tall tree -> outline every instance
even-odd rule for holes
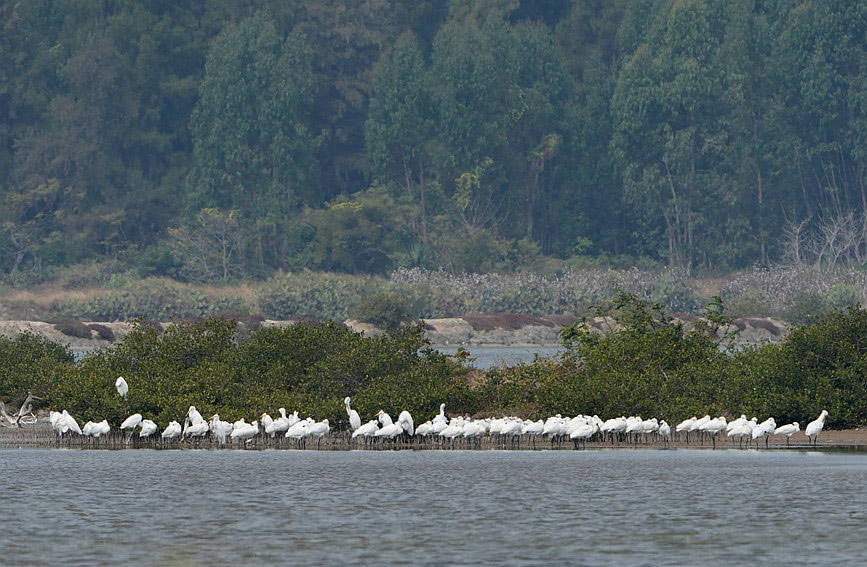
[[[648,41],[640,46],[622,68],[612,102],[615,119],[614,151],[623,172],[624,188],[646,234],[662,231],[665,240],[652,243],[658,248],[643,251],[663,255],[669,264],[689,270],[699,262],[721,229],[721,209],[732,202],[725,193],[729,182],[722,157],[726,134],[719,117],[725,112],[724,81],[717,56],[722,38],[719,16],[710,3],[702,0],[675,0],[648,32]]]
[[[195,164],[190,176],[190,205],[193,211],[206,207],[240,211],[244,218],[257,218],[288,215],[306,204],[317,204],[317,163],[315,159],[315,141],[308,126],[314,94],[309,50],[300,35],[292,34],[284,40],[278,36],[268,14],[260,12],[227,30],[215,41],[208,54],[199,100],[191,116],[190,127],[193,136]]]
[[[405,194],[418,203],[419,230],[422,243],[427,241],[427,197],[426,186],[430,165],[430,159],[426,147],[432,140],[433,107],[425,85],[426,69],[421,50],[417,40],[413,34],[408,33],[401,36],[379,64],[374,81],[374,95],[371,99],[365,130],[367,151],[370,156],[375,180],[387,187],[402,187]]]

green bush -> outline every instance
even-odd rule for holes
[[[683,279],[675,277],[671,274],[667,274],[652,282],[648,290],[650,300],[661,304],[667,307],[671,311],[675,312],[694,313],[698,308],[700,303],[696,295]]]
[[[359,302],[362,297],[385,288],[385,282],[363,277],[305,272],[291,273],[274,277],[258,288],[258,297],[263,314],[270,318],[279,319],[311,319],[321,321],[345,321],[351,314],[351,307]]]
[[[68,349],[44,337],[26,331],[13,338],[0,335],[0,399],[9,404],[20,405],[29,391],[38,396],[45,396],[48,391],[67,376],[73,367],[73,355]]]
[[[405,409],[417,415],[434,414],[443,400],[455,405],[455,410],[474,412],[474,399],[463,378],[465,370],[449,362],[444,355],[427,347],[421,325],[410,326],[375,337],[367,337],[331,323],[302,322],[285,328],[269,327],[251,332],[248,340],[235,341],[237,324],[230,320],[212,318],[170,326],[162,335],[149,325],[139,324],[114,347],[92,353],[66,374],[49,394],[53,407],[64,407],[82,419],[107,419],[116,426],[133,408],[162,426],[172,419],[180,419],[193,404],[204,414],[219,413],[224,419],[233,420],[275,410],[281,406],[318,419],[327,418],[338,428],[347,421],[341,400],[350,394],[359,412],[371,417],[381,408],[395,413]],[[117,375],[124,375],[130,386],[129,396],[123,401],[112,386]]]
[[[774,315],[769,295],[765,292],[761,290],[749,290],[741,294],[731,297],[726,300],[726,306],[728,315],[735,318],[744,317],[757,317],[770,316]]]
[[[787,302],[782,313],[782,317],[787,321],[798,324],[808,324],[825,314],[832,308],[829,302],[825,297],[818,293],[810,292],[806,292],[795,295]]]
[[[64,317],[102,321],[129,320],[137,318],[149,318],[161,320],[168,320],[195,317],[202,317],[212,312],[213,308],[205,295],[200,291],[163,278],[149,278],[144,280],[134,281],[118,289],[113,289],[88,300],[74,299],[57,300],[52,307],[55,312]]]
[[[219,314],[223,313],[238,316],[250,316],[254,314],[254,308],[246,298],[236,295],[222,295],[211,301],[208,308],[208,314]]]
[[[827,294],[826,298],[831,309],[844,309],[850,306],[858,305],[860,298],[860,291],[858,287],[854,285],[841,283],[833,286]]]
[[[372,294],[361,299],[354,307],[352,315],[356,320],[372,324],[380,329],[397,328],[403,323],[410,321],[413,317],[412,305],[408,298],[400,294],[389,291],[384,291]]]

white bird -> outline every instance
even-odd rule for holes
[[[110,427],[106,419],[98,423],[91,421],[87,422],[82,429],[82,433],[86,436],[96,438],[98,438],[102,435],[106,434],[110,431]]]
[[[271,424],[265,427],[264,431],[273,438],[278,433],[285,433],[292,425],[298,421],[297,416],[297,411],[294,417],[295,421],[293,422],[291,417],[287,417],[285,408],[282,407],[277,410],[281,415],[277,418],[273,420]]]
[[[298,422],[291,426],[286,432],[284,437],[293,439],[297,442],[305,437],[307,427],[314,423],[313,419],[308,417],[304,420]]]
[[[325,419],[320,422],[316,422],[309,426],[306,431],[306,436],[311,437],[317,438],[317,449],[321,443],[322,437],[329,433],[330,427],[328,419]]]
[[[522,433],[525,434],[537,436],[543,433],[545,424],[544,420],[540,419],[536,421],[529,421],[525,423],[522,427]],[[500,425],[498,430],[502,430],[502,425]]]
[[[545,421],[543,429],[543,435],[549,435],[553,437],[560,434],[563,420],[560,414],[556,414],[555,416],[551,416]]]
[[[725,430],[727,434],[733,429],[742,427],[748,420],[747,420],[746,416],[742,414],[740,417],[727,423]]]
[[[767,448],[769,436],[775,431],[777,426],[773,416],[752,428],[751,438],[756,441],[757,449],[758,447],[758,439],[764,438],[766,442],[766,446]]]
[[[180,423],[176,421],[171,421],[162,433],[161,435],[162,439],[175,439],[181,436],[182,431]]]
[[[464,420],[458,416],[450,422],[443,430],[438,433],[439,436],[453,440],[462,434],[464,425]],[[518,432],[520,433],[522,422],[518,421]]]
[[[386,425],[392,425],[393,421],[389,414],[388,414],[381,409],[376,415],[381,425],[385,426]]]
[[[611,437],[611,443],[613,444],[617,435],[625,432],[627,425],[627,419],[624,415],[620,417],[608,419],[600,426],[600,430],[604,437],[605,433],[610,433]]]
[[[260,417],[259,421],[262,426],[263,431],[267,432],[269,427],[273,425],[274,419],[267,413],[263,412]]]
[[[397,423],[402,426],[403,431],[407,433],[410,436],[414,435],[415,431],[414,423],[413,419],[411,415],[408,411],[404,410],[399,415]]]
[[[440,435],[449,425],[448,421],[442,420],[438,422],[435,418],[432,424],[432,433],[435,435]]]
[[[128,384],[122,376],[119,376],[115,382],[115,386],[118,392],[122,398],[125,398],[129,390]]]
[[[668,423],[664,420],[659,422],[658,432],[657,432],[662,439],[663,439],[666,444],[671,441],[671,428]]]
[[[256,435],[259,433],[258,421],[253,421],[251,424],[241,423],[239,427],[238,422],[232,427],[234,428],[229,436],[232,440],[236,439],[248,442]]]
[[[61,428],[61,435],[69,431],[72,431],[81,435],[82,431],[76,420],[69,414],[67,410],[64,409],[61,414],[60,420]]]
[[[351,437],[353,440],[357,437],[374,437],[378,429],[378,422],[375,420],[371,420],[366,423],[356,428]]]
[[[219,445],[224,445],[228,436],[234,431],[234,424],[227,422],[221,420],[218,414],[214,414],[211,418],[209,428],[212,434],[218,441]]]
[[[444,409],[446,404],[441,402],[440,407],[440,411],[438,415],[434,417],[432,421],[435,423],[447,423],[449,419],[445,416]]]
[[[641,432],[643,431],[643,419],[639,416],[630,416],[627,420],[627,426],[625,432],[626,434]]]
[[[648,420],[643,421],[642,426],[641,432],[647,435],[658,432],[659,427],[659,423],[655,417]]]
[[[583,422],[574,428],[570,434],[570,438],[574,441],[576,449],[579,442],[582,442],[586,448],[586,440],[594,435],[598,430],[597,423]]]
[[[140,424],[141,428],[139,433],[139,437],[142,438],[148,437],[157,431],[157,427],[156,423],[148,419],[143,419]]]
[[[198,425],[205,421],[200,412],[196,408],[195,406],[190,406],[187,413],[187,417],[192,425]]]
[[[791,436],[800,431],[800,427],[798,422],[793,422],[793,423],[781,426],[776,428],[773,433],[775,435],[786,435],[786,443],[788,447],[790,440]]]
[[[687,444],[688,442],[688,435],[691,430],[693,425],[698,419],[696,416],[694,416],[681,422],[675,426],[675,433],[684,433],[686,439]]]
[[[200,437],[204,437],[209,431],[210,427],[208,423],[204,420],[196,424],[191,424],[188,417],[185,421],[185,426],[183,430],[183,436]]]
[[[805,429],[805,433],[808,438],[808,441],[815,445],[817,444],[817,439],[823,428],[828,414],[829,413],[823,409],[818,419],[809,423]]]
[[[405,431],[400,424],[390,423],[384,425],[380,428],[375,431],[374,437],[378,437],[390,439],[394,439]]]
[[[132,432],[135,428],[139,426],[143,419],[141,413],[136,413],[131,415],[123,421],[120,427],[121,430],[129,429]]]
[[[350,397],[347,396],[344,400],[346,411],[349,419],[350,427],[353,432],[357,430],[361,425],[361,420],[358,412],[350,407]]]
[[[433,421],[428,421],[416,427],[415,435],[423,437],[430,435],[433,431]]]
[[[745,438],[749,443],[753,431],[757,425],[757,418],[754,417],[750,420],[742,423],[727,431],[727,436],[731,439],[737,438],[740,446]]]
[[[705,422],[699,429],[700,431],[705,432],[711,435],[714,449],[715,447],[715,441],[717,434],[725,429],[726,425],[726,418],[722,416],[721,417],[715,418]]]
[[[479,421],[470,421],[465,424],[461,433],[464,438],[471,438],[478,437],[484,433],[484,425]]]

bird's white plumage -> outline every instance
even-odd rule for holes
[[[805,434],[811,442],[815,443],[824,426],[828,414],[827,410],[823,410],[818,418],[807,425],[805,429]]]
[[[139,433],[139,437],[145,438],[150,436],[157,431],[157,427],[156,423],[149,419],[145,419],[141,421],[140,426],[141,428]]]
[[[143,417],[140,413],[135,413],[126,418],[122,423],[120,427],[121,430],[125,430],[127,429],[132,430],[139,426],[142,421]]]
[[[129,390],[128,384],[125,379],[120,375],[115,382],[115,386],[119,394],[123,398],[125,398]]]
[[[177,421],[171,421],[161,434],[162,439],[175,439],[181,436],[182,430],[180,423]]]
[[[361,420],[358,412],[350,407],[350,397],[346,397],[344,401],[350,425],[350,427],[353,432],[357,430],[361,425]]]

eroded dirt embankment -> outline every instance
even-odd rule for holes
[[[560,346],[559,333],[562,327],[573,323],[577,318],[564,315],[541,317],[511,314],[491,314],[487,315],[471,315],[458,318],[426,319],[425,324],[427,336],[434,346]],[[85,322],[93,328],[89,336],[79,337],[64,334],[56,324],[40,321],[0,320],[0,334],[13,337],[23,332],[31,332],[76,350],[91,350],[111,345],[113,341],[104,339],[105,332],[97,330],[101,327],[110,331],[114,341],[121,340],[130,330],[133,324],[126,322]],[[734,321],[739,331],[735,344],[744,345],[782,342],[787,330],[786,325],[781,321],[765,318],[745,318]],[[602,318],[588,319],[591,328],[601,333],[615,328],[613,321]],[[370,325],[351,320],[344,322],[350,329],[376,335],[381,331]],[[257,326],[286,326],[294,322],[267,320],[256,322]],[[695,321],[695,317],[683,316],[682,320],[688,325]],[[248,330],[249,323],[238,323],[241,330]],[[172,323],[160,323],[164,328]]]

